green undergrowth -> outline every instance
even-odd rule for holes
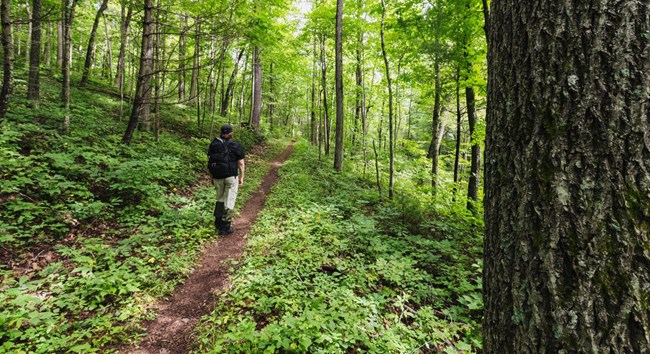
[[[145,309],[154,299],[170,293],[175,285],[188,274],[203,244],[215,238],[213,223],[214,190],[209,184],[205,172],[207,137],[197,137],[190,108],[168,106],[162,117],[163,130],[157,142],[151,133],[139,132],[130,147],[119,143],[127,122],[119,120],[119,111],[125,108],[111,96],[90,91],[74,90],[70,133],[62,132],[62,112],[56,103],[56,85],[46,78],[40,107],[32,110],[15,98],[7,119],[0,124],[0,352],[27,353],[105,351],[107,345],[133,340],[140,320],[153,316]],[[271,161],[288,143],[284,141],[274,141],[248,158],[246,179],[239,205],[259,184]],[[242,131],[244,140],[252,142],[258,138]],[[189,129],[177,132],[172,130],[184,125]]]
[[[411,216],[413,207],[404,196],[392,202],[381,198],[360,176],[350,173],[335,174],[330,165],[319,162],[317,152],[302,140],[297,145],[293,155],[280,171],[281,180],[274,188],[251,234],[245,258],[234,266],[231,290],[221,294],[214,312],[204,318],[198,330],[200,346],[196,352],[290,352],[333,353],[356,352],[393,353],[444,352],[450,353],[481,351],[480,322],[482,309],[481,282],[481,225],[475,219],[418,210]]]

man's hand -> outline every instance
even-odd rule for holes
[[[239,176],[238,181],[239,179],[239,183],[240,187],[242,184],[243,186],[244,180],[243,176]]]

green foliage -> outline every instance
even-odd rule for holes
[[[221,296],[214,313],[204,319],[201,328],[199,352],[270,352],[287,351],[325,353],[352,352],[414,352],[419,350],[474,351],[480,348],[479,322],[482,306],[480,272],[481,232],[463,222],[420,210],[409,218],[414,206],[405,200],[388,203],[383,201],[353,174],[334,174],[318,162],[314,151],[301,141],[281,172],[281,181],[274,189],[252,233],[245,259],[240,262],[232,279],[232,289]],[[416,223],[419,233],[409,232],[411,223]]]
[[[130,147],[119,144],[124,125],[115,118],[120,105],[106,96],[79,90],[73,111],[71,133],[64,136],[60,131],[60,110],[48,109],[50,102],[44,99],[34,117],[28,108],[15,105],[8,120],[0,122],[0,276],[0,352],[103,352],[108,345],[136,339],[140,320],[151,316],[146,309],[154,298],[169,294],[177,283],[189,272],[202,244],[215,237],[213,225],[214,189],[208,182],[205,171],[207,138],[201,139],[180,136],[174,133],[163,133],[157,142],[147,133],[138,134]],[[246,183],[241,190],[240,204],[255,189],[268,169],[269,161],[287,145],[287,141],[273,141],[263,155],[249,154]],[[189,124],[187,115],[181,110],[169,109],[175,120],[166,123],[179,129]],[[45,80],[44,95],[49,95],[52,86]],[[261,141],[264,137],[254,136],[249,144]]]

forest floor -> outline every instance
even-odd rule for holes
[[[259,187],[245,204],[234,221],[235,233],[219,239],[207,246],[199,263],[184,283],[176,288],[170,298],[157,304],[158,316],[153,320],[145,323],[147,335],[136,348],[126,348],[120,351],[131,353],[187,353],[193,345],[191,333],[203,315],[212,311],[214,307],[213,297],[215,292],[225,289],[228,285],[229,261],[238,259],[243,252],[246,242],[245,236],[248,232],[250,227],[263,207],[269,192],[279,179],[278,170],[293,151],[293,142],[277,158],[271,165],[270,169]]]

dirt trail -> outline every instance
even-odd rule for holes
[[[236,230],[235,234],[220,238],[206,249],[198,267],[191,273],[185,283],[176,288],[171,298],[158,304],[158,316],[154,321],[149,321],[144,324],[148,334],[141,342],[138,347],[120,350],[124,353],[160,354],[175,353],[187,353],[192,347],[192,332],[202,316],[210,312],[214,307],[214,293],[227,285],[228,277],[229,260],[236,259],[242,254],[246,241],[244,237],[264,205],[267,195],[274,184],[278,181],[279,177],[277,172],[287,158],[293,151],[293,142],[271,165],[269,172],[264,178],[261,185],[251,196],[240,211],[239,216],[234,220],[233,225]]]

